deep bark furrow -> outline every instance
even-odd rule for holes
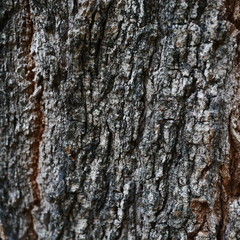
[[[34,36],[34,25],[31,11],[30,0],[23,0],[24,12],[25,16],[24,23],[25,38],[24,43],[24,49],[27,67],[26,68],[26,78],[29,83],[28,92],[29,96],[29,100],[33,102],[32,113],[35,119],[32,123],[31,130],[32,132],[30,136],[31,140],[30,153],[30,158],[31,163],[30,165],[31,169],[30,182],[32,189],[32,193],[33,199],[29,207],[30,221],[28,230],[26,236],[34,240],[38,239],[38,235],[36,231],[34,225],[35,219],[34,213],[32,212],[35,206],[40,207],[41,202],[41,198],[40,187],[37,180],[39,171],[40,147],[44,130],[44,121],[43,104],[42,100],[43,96],[43,80],[41,77],[37,79],[36,78],[35,70],[36,66],[35,60],[33,54],[32,56],[31,48]]]

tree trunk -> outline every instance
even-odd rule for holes
[[[240,112],[239,59],[240,1],[235,0],[45,0],[0,0],[0,117],[1,135],[0,148],[0,238],[12,240],[22,239],[37,240],[84,239],[163,240],[168,239],[209,240],[240,239]]]

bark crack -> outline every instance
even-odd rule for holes
[[[39,77],[37,82],[36,79],[36,75],[34,69],[36,66],[35,60],[31,50],[32,43],[34,35],[34,25],[31,11],[30,0],[23,0],[24,16],[24,24],[23,28],[24,32],[24,41],[23,39],[24,55],[27,61],[26,72],[26,80],[29,82],[28,93],[30,97],[29,99],[34,103],[31,111],[34,116],[34,120],[32,123],[31,129],[32,129],[30,137],[32,138],[32,143],[30,147],[30,151],[31,161],[30,165],[31,169],[30,181],[32,190],[33,200],[30,205],[28,211],[30,222],[26,234],[30,239],[34,240],[38,239],[38,235],[35,229],[34,218],[34,212],[33,214],[34,207],[40,207],[41,201],[40,187],[37,180],[38,176],[39,169],[40,147],[42,140],[45,126],[44,122],[43,103],[43,78]]]

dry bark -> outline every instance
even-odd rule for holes
[[[239,61],[240,1],[235,0],[59,0],[0,0],[0,137],[0,239],[87,239],[155,239],[208,240],[240,239],[240,121]]]

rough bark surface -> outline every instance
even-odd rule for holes
[[[47,0],[0,0],[0,7],[0,150],[0,239],[47,239],[57,240],[64,239],[134,239],[229,240],[240,239],[240,90],[239,82],[240,0]]]

